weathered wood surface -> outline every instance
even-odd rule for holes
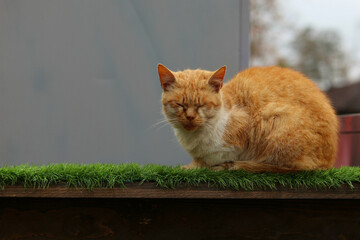
[[[92,190],[88,190],[83,188],[68,188],[64,185],[52,186],[48,188],[25,188],[21,186],[13,186],[7,187],[3,190],[0,190],[0,197],[18,197],[41,198],[148,198],[160,198],[205,199],[360,199],[360,184],[354,184],[354,188],[351,188],[347,185],[343,185],[339,188],[323,189],[316,190],[312,189],[291,189],[278,186],[278,190],[235,191],[231,190],[221,190],[214,187],[209,187],[205,184],[195,187],[189,187],[179,186],[176,190],[170,189],[164,189],[156,187],[154,183],[145,183],[141,185],[137,183],[128,183],[125,188],[96,188]]]
[[[145,199],[63,198],[0,198],[0,239],[12,240],[43,239],[69,240],[88,239],[185,239],[247,239],[252,240],[279,239],[304,240],[302,239],[330,240],[334,239],[347,240],[360,239],[360,201],[356,200],[332,199],[304,199],[300,200],[290,199],[179,199]]]

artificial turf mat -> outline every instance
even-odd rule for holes
[[[25,165],[0,167],[0,189],[13,185],[21,185],[25,187],[45,188],[57,184],[65,184],[69,187],[80,187],[88,189],[99,187],[111,188],[116,187],[124,187],[125,183],[136,182],[140,184],[144,182],[153,182],[158,186],[164,188],[175,188],[180,185],[193,186],[206,183],[221,189],[247,190],[260,189],[275,189],[280,186],[291,188],[309,188],[313,189],[334,188],[339,187],[344,184],[353,187],[353,183],[360,183],[360,167],[347,167],[335,168],[328,170],[321,170],[282,174],[268,173],[255,174],[243,171],[219,171],[215,172],[207,169],[203,169],[185,170],[178,167],[155,165],[123,164],[52,164],[44,166],[35,166]]]

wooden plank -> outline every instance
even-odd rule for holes
[[[191,199],[360,199],[360,184],[355,184],[352,190],[348,185],[344,185],[339,188],[325,189],[321,190],[307,189],[291,189],[280,187],[276,190],[261,190],[249,191],[241,190],[237,191],[229,190],[220,190],[214,187],[209,187],[204,184],[197,187],[189,187],[179,186],[176,190],[168,189],[163,189],[156,187],[154,183],[145,183],[141,185],[137,183],[128,183],[125,188],[97,188],[90,191],[83,188],[68,188],[63,185],[52,186],[48,188],[25,188],[21,186],[15,186],[7,187],[3,190],[0,190],[0,197],[10,197],[19,198],[23,197],[34,198],[146,198],[150,199],[155,198],[168,198]]]
[[[91,199],[28,198],[0,198],[0,239],[54,239],[58,240],[93,239],[175,239],[188,239],[249,239],[253,240],[276,239],[285,239],[298,240],[303,239],[330,240],[334,239],[345,240],[360,239],[360,201],[354,200],[314,200],[310,199],[304,200],[245,199],[227,200],[197,199]]]

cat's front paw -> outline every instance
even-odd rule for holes
[[[181,166],[181,169],[192,169],[195,167],[191,166],[191,164],[188,165],[185,165]]]
[[[219,171],[226,170],[226,168],[224,166],[220,165],[214,165],[213,167],[212,165],[210,169],[214,171]]]
[[[193,169],[202,168],[206,168],[209,166],[203,162],[205,161],[203,161],[198,159],[194,159],[194,161],[187,165],[181,166],[182,169]]]
[[[189,163],[191,164],[181,166],[182,169],[188,169],[186,170],[199,168],[201,167],[193,163]]]
[[[190,164],[181,166],[182,169],[191,169],[204,168],[208,166],[200,164],[196,161],[191,162]]]
[[[223,163],[211,166],[211,168],[210,169],[214,171],[229,170],[233,168],[234,164],[234,162],[225,162]]]

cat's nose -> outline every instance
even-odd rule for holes
[[[195,119],[195,116],[191,115],[188,115],[186,116],[187,120],[191,121]]]

